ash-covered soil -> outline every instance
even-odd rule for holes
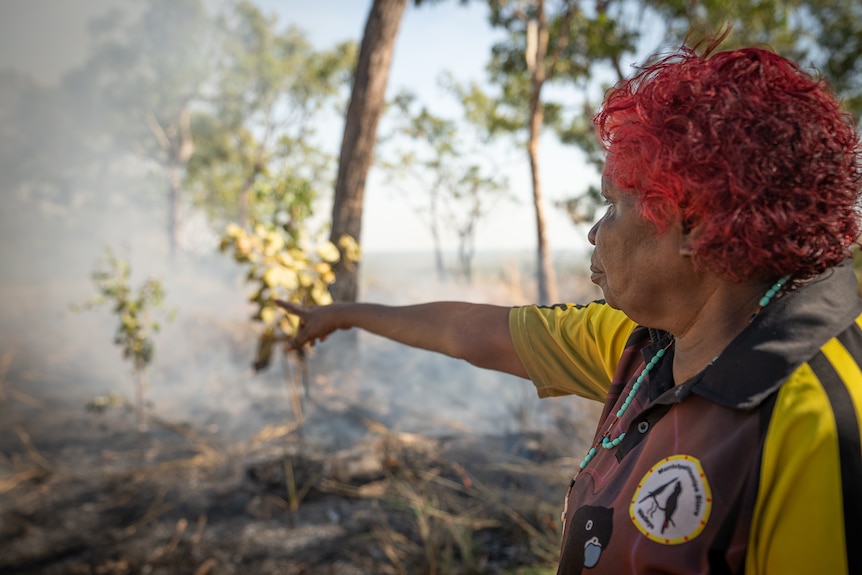
[[[83,264],[77,262],[73,281],[46,271],[36,279],[0,282],[0,463],[0,574],[194,574],[429,574],[504,573],[526,575],[553,574],[558,551],[560,509],[568,482],[590,439],[599,407],[570,397],[539,401],[530,383],[361,334],[350,352],[339,346],[336,334],[312,357],[300,414],[292,395],[295,371],[280,361],[260,375],[250,372],[257,332],[243,299],[248,288],[230,272],[214,278],[194,267],[168,285],[168,303],[179,308],[178,319],[159,334],[155,362],[146,375],[147,430],[139,431],[135,413],[133,375],[112,342],[116,319],[107,311],[72,315],[67,307],[91,294]],[[416,293],[407,289],[423,275],[398,267],[404,277],[381,279],[371,299],[389,303],[444,299],[491,301],[484,293]],[[111,391],[117,394],[119,405],[92,412],[86,405]],[[497,300],[514,303],[520,299],[503,292]]]
[[[301,425],[292,417],[267,425],[246,440],[230,442],[207,430],[150,417],[147,432],[138,431],[133,414],[120,406],[95,414],[75,406],[42,400],[7,386],[0,416],[0,571],[5,574],[222,574],[539,573],[552,572],[559,538],[559,506],[575,462],[563,435],[528,432],[488,436],[465,432],[434,436],[392,431],[357,407],[334,410],[306,401]],[[349,430],[354,439],[334,448],[325,428],[338,425]]]

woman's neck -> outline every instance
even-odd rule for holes
[[[771,283],[754,282],[742,284],[732,284],[725,282],[718,282],[713,288],[705,290],[705,295],[699,298],[692,298],[701,302],[689,314],[686,322],[671,332],[675,338],[675,348],[673,364],[674,381],[678,384],[683,383],[704,369],[718,357],[724,350],[749,324],[753,315],[758,314],[761,308],[759,302],[764,293],[771,287]]]

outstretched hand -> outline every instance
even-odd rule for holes
[[[288,344],[292,349],[299,349],[306,345],[313,345],[319,341],[325,341],[329,335],[340,327],[337,322],[338,313],[334,308],[337,304],[326,306],[308,306],[276,299],[276,304],[288,313],[299,317],[299,329],[296,335]]]
[[[509,307],[461,302],[433,302],[403,306],[396,306],[364,302],[339,302],[323,306],[308,306],[276,299],[278,307],[299,318],[299,328],[293,340],[288,343],[294,350],[323,341],[335,330],[358,329],[409,346],[436,352],[467,361],[480,367],[500,371],[527,378],[527,373],[517,354],[509,329]]]

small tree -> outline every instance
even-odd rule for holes
[[[451,191],[452,208],[447,214],[449,226],[455,231],[458,239],[458,266],[459,274],[468,284],[472,282],[473,274],[473,261],[475,254],[475,239],[479,222],[489,213],[498,198],[514,199],[511,195],[503,195],[507,190],[505,181],[483,171],[481,167],[474,164],[465,167],[461,172],[455,186]]]
[[[136,395],[136,404],[135,408],[137,424],[140,431],[145,431],[147,427],[147,417],[144,399],[146,384],[146,370],[153,360],[155,349],[154,337],[160,328],[160,323],[153,317],[161,310],[165,293],[160,281],[151,278],[145,281],[136,292],[130,287],[131,265],[126,261],[118,258],[109,247],[105,247],[103,259],[90,275],[98,294],[81,306],[73,306],[73,309],[91,309],[105,305],[112,305],[112,313],[117,316],[119,323],[114,334],[114,344],[122,348],[123,358],[132,362]],[[97,398],[90,406],[99,410],[110,403],[102,398]],[[167,319],[172,319],[173,311],[167,311]]]
[[[266,369],[271,363],[274,353],[281,347],[293,385],[289,385],[295,417],[302,422],[299,375],[305,372],[305,359],[301,350],[290,350],[287,344],[294,336],[298,328],[298,318],[280,313],[275,300],[284,300],[309,305],[327,305],[333,302],[328,287],[335,281],[332,265],[339,261],[343,252],[348,265],[354,265],[360,258],[358,245],[348,236],[341,237],[337,245],[325,240],[314,248],[305,228],[305,219],[310,215],[314,195],[307,181],[299,178],[286,177],[276,185],[260,183],[254,188],[251,214],[252,228],[248,230],[236,224],[229,224],[219,247],[223,252],[230,250],[236,262],[250,267],[246,279],[254,288],[249,300],[257,306],[251,319],[263,324],[253,365],[256,372]]]
[[[442,245],[444,231],[453,232],[457,239],[458,251],[458,275],[469,283],[472,278],[472,267],[477,226],[499,200],[513,200],[506,179],[499,175],[501,171],[483,166],[488,162],[487,129],[467,115],[459,122],[434,115],[425,106],[417,106],[416,96],[401,92],[394,101],[396,127],[380,147],[394,149],[394,155],[384,164],[393,180],[399,183],[408,182],[417,190],[418,201],[412,201],[415,211],[431,234],[434,247],[436,272],[439,280],[444,280],[446,276]],[[453,95],[460,95],[451,78],[443,77]]]

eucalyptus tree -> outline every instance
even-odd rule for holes
[[[281,28],[276,17],[264,15],[255,3],[243,0],[222,16],[221,25],[226,34],[210,98],[197,112],[192,123],[197,149],[189,164],[186,186],[216,224],[225,224],[220,250],[231,253],[237,263],[247,268],[246,280],[251,290],[250,301],[258,307],[252,319],[261,324],[253,367],[258,371],[268,368],[280,348],[287,363],[305,364],[300,351],[291,352],[285,345],[299,327],[296,318],[277,311],[276,299],[320,305],[332,302],[328,287],[336,277],[330,266],[343,258],[350,264],[357,259],[358,250],[350,238],[340,238],[335,242],[318,242],[321,230],[312,230],[309,222],[321,194],[332,186],[336,157],[327,151],[318,129],[342,114],[357,50],[353,42],[342,43],[329,50],[316,50],[301,30],[292,26]],[[303,417],[295,379],[290,387],[297,419]]]
[[[373,159],[379,121],[384,110],[386,88],[397,36],[408,0],[373,0],[366,23],[354,76],[350,102],[345,120],[332,213],[331,241],[337,242],[339,238],[346,235],[361,243],[362,218],[365,184]],[[336,301],[356,301],[358,293],[359,263],[348,266],[343,258],[335,267],[337,278],[331,290]],[[442,0],[412,0],[415,6],[437,3]],[[468,0],[460,0],[463,5]]]
[[[554,300],[553,271],[545,237],[538,145],[543,126],[552,129],[563,143],[577,145],[590,163],[600,170],[604,157],[594,137],[591,119],[607,86],[632,72],[623,65],[682,44],[697,45],[701,40],[727,32],[721,48],[764,43],[808,67],[816,67],[833,85],[849,112],[859,118],[862,110],[862,4],[855,0],[765,0],[755,3],[745,0],[600,0],[594,3],[575,0],[489,0],[492,24],[509,32],[506,40],[493,46],[490,66],[491,82],[500,88],[500,96],[490,101],[477,99],[476,113],[484,113],[498,125],[500,131],[524,135],[531,169],[537,227],[539,300]],[[556,204],[567,210],[575,223],[593,221],[599,190],[586,184],[579,193]],[[565,95],[552,101],[543,88],[549,84],[566,85],[576,90],[556,93]]]
[[[171,254],[177,247],[182,183],[187,165],[194,152],[194,142],[191,126],[193,108],[203,97],[212,71],[211,64],[215,50],[214,22],[202,0],[148,0],[141,6],[136,6],[130,19],[123,19],[119,13],[113,13],[90,26],[96,48],[87,65],[88,77],[100,90],[100,102],[110,121],[109,128],[114,144],[159,167],[165,174],[167,193],[167,233]]]
[[[395,128],[380,144],[383,165],[396,186],[403,187],[413,206],[415,212],[432,236],[437,276],[440,281],[446,279],[447,273],[443,252],[444,233],[455,235],[457,245],[458,275],[469,283],[472,277],[475,242],[478,227],[499,201],[513,199],[500,166],[489,165],[487,149],[490,144],[486,126],[478,124],[469,117],[451,119],[436,115],[424,105],[420,105],[415,95],[403,92],[393,100]]]
[[[390,158],[385,154],[381,164],[396,187],[404,186],[408,190],[415,186],[420,191],[416,195],[428,201],[411,202],[414,211],[431,235],[437,277],[440,282],[446,279],[446,267],[443,254],[443,242],[441,226],[441,199],[451,179],[451,173],[448,169],[449,163],[458,156],[454,148],[457,130],[453,122],[434,116],[424,107],[417,111],[412,110],[417,99],[414,94],[402,93],[393,100],[393,106],[398,115],[394,134],[383,138],[379,145],[381,149],[395,148]]]
[[[468,283],[472,283],[473,273],[473,262],[476,251],[475,242],[479,223],[488,216],[497,202],[503,200],[514,200],[514,196],[509,193],[508,183],[498,170],[473,162],[460,168],[453,186],[450,190],[451,201],[447,204],[448,209],[444,215],[444,222],[455,232],[458,242],[458,275]]]
[[[315,50],[303,31],[292,26],[279,30],[277,17],[264,15],[253,2],[242,1],[220,19],[226,33],[211,97],[193,118],[193,130],[196,135],[197,150],[190,162],[187,184],[198,204],[204,206],[217,221],[233,221],[244,227],[253,219],[255,189],[274,189],[283,180],[301,182],[317,195],[331,184],[336,160],[320,140],[318,127],[342,115],[352,68],[357,56],[354,42],[340,43],[330,50]],[[291,206],[282,206],[289,213]]]
[[[485,115],[486,121],[495,131],[514,135],[523,146],[529,161],[536,228],[538,302],[549,303],[557,300],[556,280],[546,233],[544,200],[540,164],[540,141],[545,126],[563,129],[565,101],[552,101],[545,87],[551,84],[573,87],[584,86],[597,66],[606,65],[618,70],[621,55],[633,50],[635,37],[610,14],[615,5],[612,1],[599,2],[590,8],[575,0],[548,2],[541,0],[489,0],[491,24],[506,31],[506,38],[493,46],[489,67],[491,84],[498,88],[498,96],[492,99],[474,98],[475,113]]]
[[[406,5],[408,0],[373,0],[364,31],[353,81],[352,92],[345,122],[332,210],[332,225],[330,239],[334,241],[343,235],[348,235],[360,242],[365,183],[372,162],[377,135],[377,127],[385,106],[385,93],[397,35]],[[331,290],[336,301],[356,301],[358,292],[358,267],[346,268],[343,263],[335,264],[336,280]]]

